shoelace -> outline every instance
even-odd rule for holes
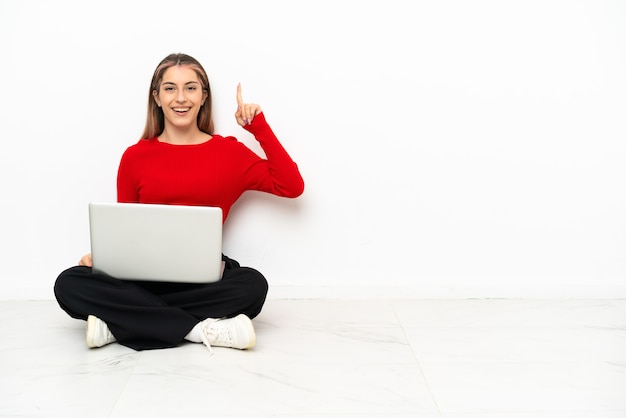
[[[208,340],[208,338],[203,331],[201,335],[202,341],[203,343],[207,348],[210,354],[211,355],[215,354]]]
[[[202,329],[201,336],[203,344],[207,347],[211,355],[215,354],[214,353],[214,352],[209,341],[207,333],[207,329],[209,326],[217,321],[216,319],[207,319],[203,322],[202,327]]]
[[[201,337],[204,344],[208,349],[212,355],[214,353],[209,340],[209,334],[214,342],[217,346],[229,346],[231,342],[231,337],[227,326],[210,327],[211,325],[217,323],[220,319],[213,319],[209,320],[205,320],[205,322],[203,325]]]

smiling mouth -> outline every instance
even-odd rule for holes
[[[181,108],[172,108],[172,110],[178,114],[183,114],[187,113],[190,109],[190,107],[185,107]]]

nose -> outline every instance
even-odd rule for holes
[[[178,89],[177,91],[177,95],[176,100],[179,102],[186,102],[185,89]]]

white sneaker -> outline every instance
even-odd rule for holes
[[[245,349],[253,347],[256,342],[255,332],[251,321],[246,315],[241,314],[233,318],[215,319],[211,318],[207,319],[202,322],[202,334],[203,342],[211,351],[211,346],[217,346],[241,349]]]
[[[115,342],[116,338],[112,334],[109,329],[106,323],[95,316],[89,315],[87,320],[86,337],[86,343],[89,348],[101,347],[108,344]]]

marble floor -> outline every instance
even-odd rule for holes
[[[254,321],[257,333],[257,346],[249,351],[215,348],[212,357],[202,345],[188,343],[173,349],[136,352],[115,343],[99,349],[86,349],[84,341],[84,323],[67,317],[52,301],[0,301],[0,417],[163,417],[322,418],[326,417],[445,418],[626,418],[626,300],[505,300],[501,299],[403,300],[269,299],[262,314]]]

